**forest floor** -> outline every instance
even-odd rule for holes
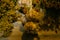
[[[41,31],[40,34],[40,40],[60,40],[60,32],[57,33],[59,34],[56,34],[56,33],[52,31],[47,31],[49,32],[45,31],[46,32]],[[19,27],[15,27],[17,28],[14,28],[12,33],[8,38],[8,40],[21,40],[21,37],[23,33],[19,31],[21,30],[17,30],[20,28]]]

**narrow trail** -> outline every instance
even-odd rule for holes
[[[13,30],[12,34],[8,37],[8,40],[21,40],[22,32],[19,31],[19,27],[15,27]],[[49,36],[42,36],[41,35],[40,40],[60,40],[60,36],[56,36],[55,34],[55,36],[51,35]],[[52,34],[50,32],[46,33],[49,34],[49,33]]]
[[[12,31],[12,33],[8,38],[8,40],[21,40],[21,34],[23,34],[19,31],[19,27],[15,27]]]
[[[60,40],[60,31],[58,32],[59,36],[57,35],[58,36],[54,35],[51,34],[56,34],[54,32],[50,31],[46,32],[48,31],[43,32],[45,31],[41,31],[40,34],[44,35],[42,34],[49,35],[51,36],[40,36],[40,40]],[[21,28],[19,26],[15,26],[17,27],[13,27],[15,28],[13,29],[11,34],[8,38],[8,40],[21,40],[21,37],[23,33],[19,31],[21,30],[18,30]],[[56,37],[55,38],[55,36],[56,36]]]

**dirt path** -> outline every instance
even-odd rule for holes
[[[15,27],[13,30],[12,34],[8,37],[8,40],[21,40],[22,32],[19,31],[19,27]],[[58,36],[54,35],[56,36],[51,35],[49,36],[42,36],[41,35],[40,40],[60,40],[60,34],[59,36],[57,35]],[[49,34],[49,32],[47,33],[46,31],[45,34]],[[43,35],[43,32],[42,33]],[[51,34],[51,33],[50,32],[50,34]]]
[[[13,30],[12,34],[7,38],[10,40],[21,40],[21,34],[23,34],[19,31],[19,27],[15,27]]]

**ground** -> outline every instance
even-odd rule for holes
[[[40,36],[40,40],[60,40],[60,34],[59,33],[57,34],[51,31],[48,32],[44,31],[46,32],[41,31],[40,33],[41,35]],[[15,27],[17,28],[14,28],[12,34],[7,38],[10,40],[21,40],[22,32],[21,33],[19,29],[18,31],[19,27]]]

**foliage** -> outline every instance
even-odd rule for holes
[[[29,32],[35,34],[33,33],[37,33],[39,30],[40,29],[37,23],[31,22],[27,22],[24,26],[25,32],[26,30],[29,34]]]
[[[28,13],[26,15],[27,20],[35,22],[37,22],[41,21],[44,17],[44,13],[42,12],[38,12],[34,9],[33,9]]]
[[[59,0],[43,0],[41,1],[44,6],[44,7],[51,8],[49,7],[54,7],[58,9],[59,7],[60,9],[60,4],[59,6],[60,2]]]
[[[38,12],[40,9],[40,0],[32,0],[32,2],[33,8],[35,8]]]
[[[11,34],[13,27],[12,23],[7,22],[9,21],[3,20],[1,21],[0,22],[0,32],[3,32],[2,35],[3,33],[2,37],[7,37]]]
[[[46,15],[44,19],[44,21],[45,19],[47,24],[46,25],[50,24],[50,28],[48,29],[53,28],[54,30],[57,29],[59,29],[59,25],[60,21],[59,23],[60,11],[59,13],[60,7],[60,1],[58,0],[41,0],[41,3],[42,9],[43,7],[46,11],[45,15]],[[50,19],[49,20],[49,18],[50,18]],[[54,28],[55,28],[56,29],[54,29]]]
[[[1,35],[5,37],[9,36],[11,31],[12,31],[13,25],[12,23],[16,22],[17,20],[20,16],[21,15],[17,12],[16,11],[16,10],[18,6],[17,5],[17,1],[13,0],[0,0],[0,31],[3,31],[3,35]]]

